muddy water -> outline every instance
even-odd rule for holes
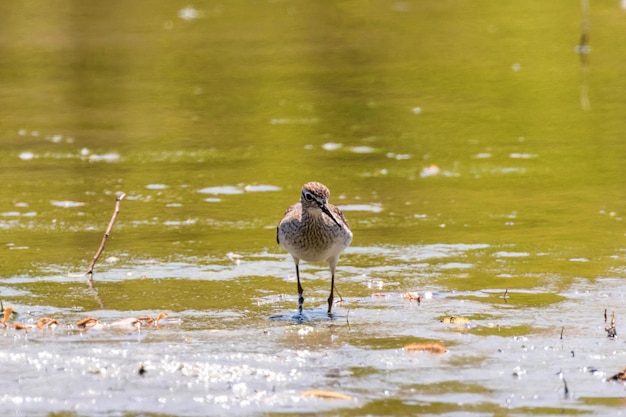
[[[63,1],[0,4],[0,139],[3,149],[0,155],[0,302],[15,311],[0,331],[1,409],[2,415],[321,415],[624,415],[624,385],[609,379],[626,365],[621,326],[626,290],[625,167],[623,79],[624,11],[617,2],[585,8],[565,1],[498,5],[487,2],[328,2],[206,3],[138,2],[79,3]],[[326,265],[302,265],[306,322],[293,319],[297,308],[294,262],[275,244],[275,227],[287,206],[298,199],[301,185],[313,179],[329,185],[332,202],[343,209],[356,238],[339,261],[337,287],[343,299],[330,319],[325,312],[330,276]],[[84,276],[122,192],[121,208],[90,288]],[[443,354],[404,348],[415,343],[440,343],[448,350]],[[34,326],[42,316],[57,320],[51,329]],[[583,29],[590,30],[592,51],[580,44]],[[76,324],[89,316],[100,322],[89,329]],[[169,312],[158,324],[133,319],[152,317]],[[613,312],[617,337],[609,338]]]

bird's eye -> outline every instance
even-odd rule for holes
[[[313,199],[313,197],[309,192],[305,192],[304,194],[305,200],[310,201],[314,200]]]

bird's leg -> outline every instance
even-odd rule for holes
[[[297,285],[298,289],[298,297],[299,295],[298,301],[299,309],[299,313],[302,314],[303,308],[304,299],[303,294],[303,289],[300,282],[299,271],[299,266],[296,262]]]
[[[330,294],[328,298],[328,313],[330,316],[331,312],[333,303],[334,295],[334,270],[331,275],[331,289]]]

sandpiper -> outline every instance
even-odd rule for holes
[[[331,290],[328,299],[328,314],[331,313],[333,303],[335,270],[340,255],[351,243],[353,236],[348,224],[340,209],[328,202],[330,192],[326,186],[318,182],[310,182],[303,185],[300,201],[290,206],[286,211],[277,228],[277,242],[291,254],[295,263],[297,279],[299,311],[301,315],[304,299],[299,273],[299,260],[310,262],[327,262],[331,272]]]

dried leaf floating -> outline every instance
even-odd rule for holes
[[[442,319],[441,322],[445,324],[454,324],[461,325],[470,324],[470,319],[466,317],[458,316],[447,316]]]
[[[417,301],[418,305],[421,301],[421,296],[417,293],[412,292],[408,292],[406,293],[405,293],[401,296],[406,300],[413,301]]]
[[[53,319],[49,317],[41,317],[37,322],[36,326],[38,329],[49,328],[53,328],[61,324],[55,319]]]
[[[13,310],[13,308],[9,306],[4,309],[4,316],[2,320],[0,322],[4,327],[7,327],[7,323],[8,321],[11,317]]]
[[[443,344],[435,342],[425,342],[421,343],[412,343],[404,346],[404,350],[408,352],[423,351],[433,353],[442,354],[447,352],[447,348]]]
[[[301,392],[301,395],[305,397],[314,397],[327,399],[344,400],[350,400],[353,398],[349,395],[337,392],[315,389],[306,390]]]
[[[92,317],[89,317],[78,321],[76,324],[77,327],[85,329],[96,329],[98,330],[104,328],[104,324],[99,320],[96,319]]]
[[[14,323],[13,326],[16,330],[27,330],[33,327],[32,325],[27,325],[18,323]]]

